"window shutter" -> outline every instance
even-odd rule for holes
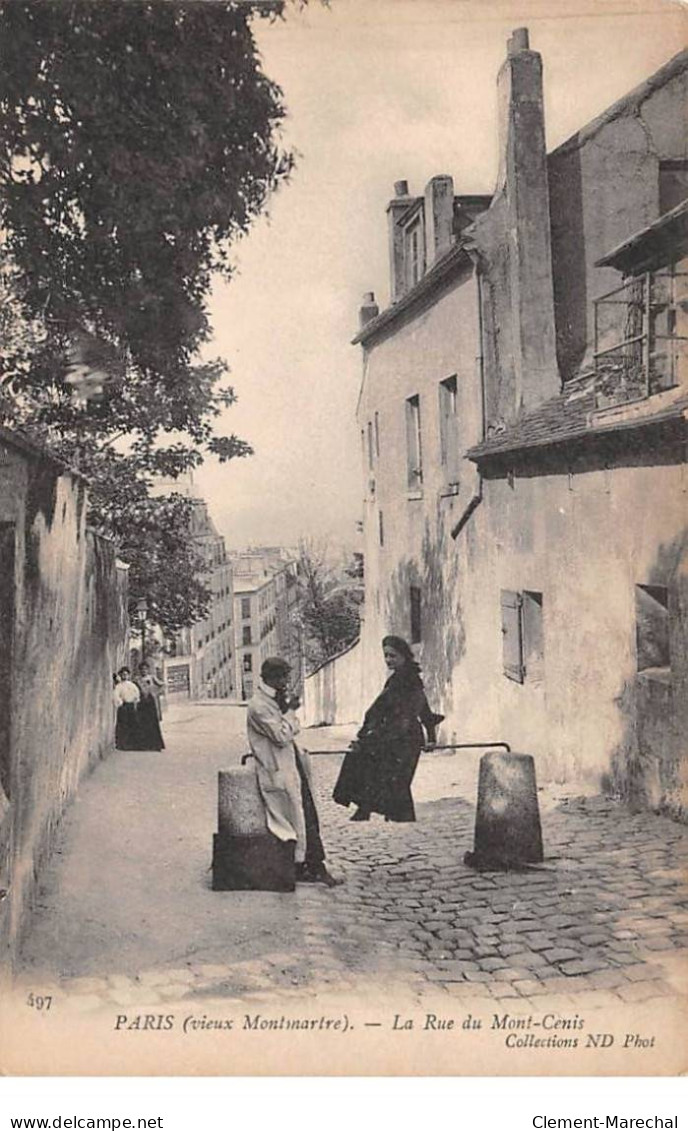
[[[505,676],[517,682],[523,683],[524,677],[521,610],[522,600],[520,593],[506,590],[501,590],[501,625],[503,648],[503,668]]]

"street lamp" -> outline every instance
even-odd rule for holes
[[[124,366],[122,358],[114,346],[108,342],[82,329],[73,333],[67,348],[65,382],[70,387],[73,403],[83,408],[91,402],[98,403],[104,400],[108,392],[112,392],[121,387],[124,370]]]
[[[145,661],[146,649],[146,617],[148,609],[146,597],[141,597],[137,599],[136,608],[140,624],[141,632],[141,662]]]

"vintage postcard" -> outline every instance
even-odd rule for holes
[[[208,1076],[265,1075],[678,1076],[688,1069],[688,486],[685,439],[688,414],[688,10],[677,0],[311,0],[306,4],[266,0],[0,0],[1,363],[0,388],[0,1071],[5,1075]],[[676,1112],[656,1112],[658,1126],[677,1127]]]

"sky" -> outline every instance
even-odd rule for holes
[[[284,22],[256,21],[255,31],[266,74],[281,86],[288,113],[282,141],[298,154],[292,179],[273,196],[269,208],[235,250],[233,279],[215,286],[210,307],[215,336],[207,353],[227,359],[238,401],[221,419],[219,429],[237,434],[254,445],[255,455],[223,465],[209,461],[194,477],[228,546],[294,544],[303,536],[357,548],[356,522],[362,517],[362,475],[356,407],[361,375],[361,349],[351,345],[363,292],[373,290],[382,309],[389,301],[386,210],[396,180],[407,179],[410,192],[419,195],[432,175],[451,173],[457,193],[492,193],[497,170],[496,77],[512,29],[528,25],[531,47],[543,55],[547,144],[550,150],[661,66],[685,44],[688,7],[679,0],[439,0],[331,0],[329,8],[313,0],[303,12],[291,7]]]

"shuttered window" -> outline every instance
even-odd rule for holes
[[[544,674],[544,649],[543,596],[541,592],[531,591],[518,592],[507,590],[501,590],[501,626],[503,646],[503,669],[505,676],[519,683],[539,683]]]
[[[523,683],[524,677],[522,627],[521,611],[522,607],[522,599],[520,593],[507,590],[501,590],[501,622],[503,657],[503,668],[505,676],[517,682]]]

